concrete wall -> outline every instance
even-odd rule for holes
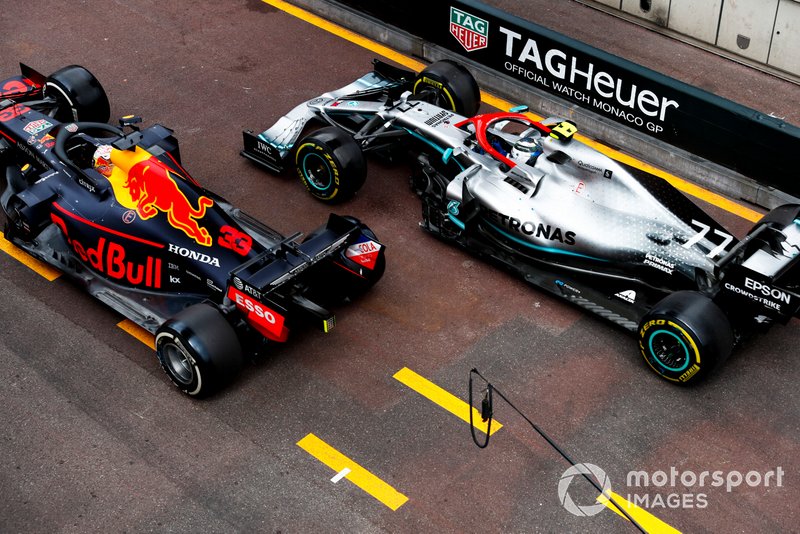
[[[602,8],[674,32],[724,54],[738,57],[747,62],[784,75],[795,80],[800,80],[800,0],[578,0],[584,3]]]

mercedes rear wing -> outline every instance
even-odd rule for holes
[[[744,303],[755,313],[786,323],[791,317],[800,315],[800,219],[794,218],[787,224],[777,224],[773,222],[758,225],[723,258],[716,267],[722,283],[719,299],[726,308]]]

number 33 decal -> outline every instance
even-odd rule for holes
[[[691,224],[695,227],[701,230],[685,243],[681,246],[687,250],[704,238],[710,230],[710,226],[693,219]],[[706,254],[706,257],[713,259],[722,253],[733,240],[733,236],[714,228],[714,234],[723,237],[723,242],[715,247]]]
[[[232,250],[243,256],[250,252],[252,244],[252,238],[248,235],[230,226],[226,225],[220,228],[220,235],[217,243],[221,246]]]

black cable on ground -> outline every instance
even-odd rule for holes
[[[481,448],[487,447],[490,439],[490,432],[493,415],[493,393],[496,393],[515,411],[554,449],[572,466],[577,466],[576,462],[543,431],[505,396],[490,383],[477,369],[473,368],[470,372],[469,378],[470,425],[472,438],[476,445]],[[481,406],[481,414],[483,422],[487,422],[486,438],[483,444],[479,443],[476,437],[473,422],[473,393],[473,374],[477,375],[487,384]],[[598,481],[587,473],[581,471],[581,474],[601,495],[605,496],[624,517],[641,532],[647,534],[646,530],[625,510],[609,495],[606,495]]]

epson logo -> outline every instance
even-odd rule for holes
[[[218,258],[192,250],[169,243],[168,248],[169,252],[170,252],[189,259],[217,267],[220,267],[220,263]]]
[[[779,289],[771,287],[758,281],[752,279],[746,276],[745,281],[745,285],[747,288],[760,293],[766,297],[770,297],[774,299],[788,304],[792,297],[787,293]]]

